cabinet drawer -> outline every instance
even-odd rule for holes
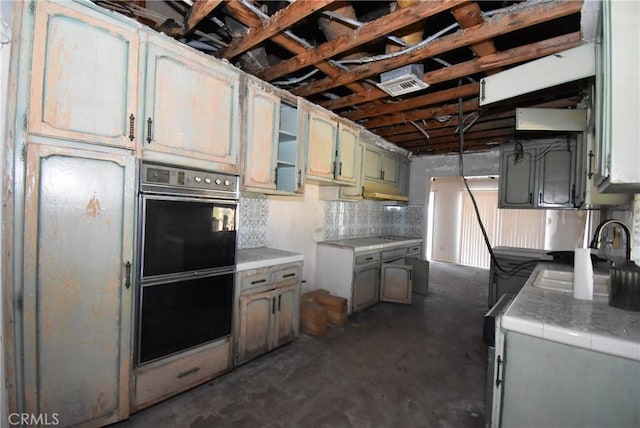
[[[300,278],[300,266],[290,266],[286,268],[280,269],[274,272],[274,282],[279,282],[287,280],[298,279]]]
[[[407,254],[421,254],[422,252],[422,245],[418,244],[416,245],[414,245],[407,248]]]
[[[358,256],[356,256],[355,261],[356,265],[365,264],[365,263],[369,263],[380,260],[380,253],[373,253],[371,254],[366,254]]]
[[[398,248],[396,249],[383,251],[381,255],[383,261],[391,260],[404,257],[407,253],[407,251],[406,247],[404,248]]]
[[[210,379],[230,368],[230,351],[231,343],[228,338],[221,342],[204,349],[166,363],[143,368],[136,374],[135,387],[135,409],[138,410]]]
[[[261,287],[273,283],[273,277],[271,272],[267,272],[248,276],[241,276],[241,289],[243,290],[257,287]]]

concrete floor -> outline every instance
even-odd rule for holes
[[[116,428],[139,427],[203,428],[224,427],[483,427],[486,348],[482,341],[482,318],[487,309],[488,271],[435,262],[430,265],[429,295],[425,298],[414,294],[412,306],[381,303],[362,313],[352,316],[344,327],[330,328],[327,336],[316,338],[301,334],[297,341],[239,367],[230,373],[131,416],[129,420],[116,424]]]

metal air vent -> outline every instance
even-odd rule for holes
[[[428,84],[422,81],[423,71],[423,64],[412,64],[400,68],[383,73],[380,76],[382,82],[376,85],[391,96],[396,96],[428,88]]]

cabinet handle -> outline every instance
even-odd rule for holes
[[[338,175],[341,176],[342,176],[342,164],[344,163],[340,162],[339,165],[339,171]]]
[[[149,117],[147,121],[147,136],[146,141],[147,139],[148,144],[151,144],[152,139],[152,128],[153,120]]]
[[[380,172],[380,179],[383,179],[384,177],[384,172],[382,169]]]
[[[571,202],[574,207],[576,207],[576,188],[575,184],[573,184],[571,190]]]
[[[129,137],[130,141],[133,141],[134,139],[134,131],[135,117],[132,113],[129,117]]]
[[[502,381],[500,378],[500,369],[503,362],[500,355],[499,357],[498,355],[497,362],[496,381],[496,387],[499,387],[502,382]]]
[[[542,203],[542,192],[540,192],[539,195],[539,199],[538,204],[541,205]]]
[[[277,184],[278,180],[278,169],[276,166],[275,171],[275,181]]]
[[[299,169],[298,174],[298,188],[301,187],[302,187],[302,173],[301,169]]]
[[[409,280],[412,281],[412,275],[413,271],[411,269],[409,272]]]
[[[251,281],[251,285],[253,285],[261,283],[266,282],[266,279],[259,279],[261,280],[257,280]]]
[[[275,314],[276,299],[274,297],[272,300],[272,314]]]
[[[372,260],[375,258],[371,257],[368,257],[364,260]]]
[[[294,273],[289,273],[284,275],[283,274],[283,278],[286,278],[291,277],[297,275]]]
[[[194,367],[186,371],[179,373],[176,377],[179,379],[190,375],[195,373],[199,371],[201,369],[198,367]]]
[[[125,284],[124,284],[127,289],[129,289],[131,285],[131,266],[132,266],[130,261],[127,261],[125,265]]]
[[[529,193],[529,204],[532,204],[533,202],[533,197],[532,193]]]
[[[588,166],[588,173],[587,175],[589,180],[590,179],[594,176],[593,169],[593,159],[595,156],[595,155],[591,149],[588,154],[589,159]]]
[[[278,312],[280,312],[281,306],[281,295],[279,295],[278,298]]]

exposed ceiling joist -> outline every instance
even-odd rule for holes
[[[367,122],[367,128],[377,128],[402,123],[406,123],[419,120],[424,120],[439,116],[455,114],[458,112],[458,103],[432,108],[415,110],[407,112],[394,113],[394,114],[377,118]],[[478,98],[474,98],[463,103],[463,112],[478,110]]]
[[[581,8],[581,2],[568,1],[559,3],[538,5],[521,11],[517,11],[497,19],[441,37],[426,45],[407,54],[389,59],[356,67],[336,78],[328,77],[291,91],[296,95],[305,97],[387,71],[391,70],[474,43],[541,23],[554,18],[559,18],[571,14],[579,12]]]
[[[376,39],[392,33],[407,26],[462,3],[467,0],[445,0],[441,2],[430,1],[417,3],[411,6],[397,10],[376,20],[366,23],[355,32],[342,35],[317,47],[271,67],[257,77],[270,81],[314,64],[330,57],[336,56]]]
[[[227,59],[232,58],[248,50],[276,34],[285,30],[303,18],[323,8],[336,0],[314,0],[312,1],[297,1],[290,4],[285,8],[277,12],[267,20],[260,27],[253,27],[249,33],[243,37],[236,39],[229,47],[221,49],[216,53],[216,56]]]
[[[185,17],[185,34],[191,31],[198,23],[212,12],[223,0],[196,0],[192,7],[190,9]]]

